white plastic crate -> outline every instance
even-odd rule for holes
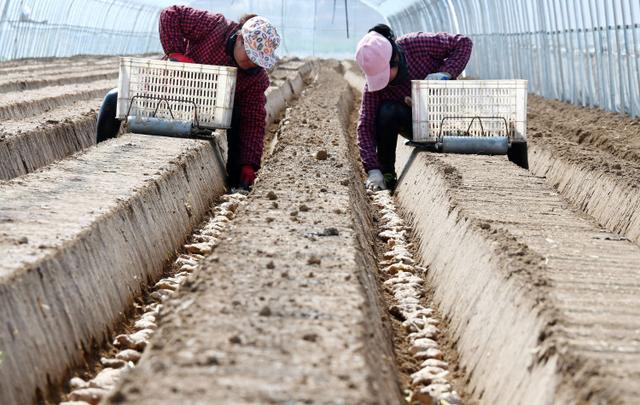
[[[195,64],[127,57],[120,58],[117,110],[117,118],[124,119],[128,116],[153,117],[190,121],[203,128],[229,128],[231,123],[237,73],[236,68],[229,67]]]
[[[527,112],[527,80],[465,80],[445,81],[423,80],[421,81],[412,81],[412,98],[413,140],[417,142],[438,142],[440,136],[460,135],[481,136],[507,136],[511,141],[526,142]]]

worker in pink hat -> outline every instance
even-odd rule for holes
[[[366,83],[364,87],[358,126],[358,141],[361,159],[368,176],[366,187],[371,190],[394,189],[397,181],[395,170],[395,155],[398,133],[412,140],[412,116],[411,107],[407,102],[411,96],[411,80],[445,80],[456,79],[463,71],[471,55],[472,42],[468,37],[444,33],[417,32],[408,34],[396,39],[390,27],[382,23],[371,29],[358,43],[355,59],[365,75]]]
[[[236,67],[238,70],[231,127],[227,132],[228,148],[227,170],[230,188],[242,188],[247,190],[252,186],[260,166],[263,150],[266,112],[265,108],[266,100],[265,92],[270,83],[267,71],[273,68],[276,62],[275,51],[280,43],[280,38],[274,26],[265,18],[253,14],[245,15],[237,22],[226,19],[223,15],[178,5],[165,8],[161,11],[159,27],[160,39],[166,58],[174,61]],[[113,89],[104,99],[98,118],[97,138],[98,142],[117,136],[120,126],[120,121],[116,119],[117,89]]]

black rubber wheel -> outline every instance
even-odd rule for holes
[[[512,143],[510,148],[508,150],[507,155],[509,160],[519,166],[525,169],[529,169],[528,160],[528,149],[526,141],[525,143]]]

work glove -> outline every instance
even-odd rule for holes
[[[194,60],[189,57],[185,56],[184,54],[178,53],[171,53],[166,56],[166,58],[170,61],[186,63],[194,63]]]
[[[383,175],[381,171],[377,169],[372,170],[368,171],[368,178],[364,186],[369,190],[373,191],[384,190],[386,189],[385,183]]]
[[[256,176],[255,170],[254,170],[253,166],[249,165],[242,165],[240,172],[240,186],[246,190],[250,190],[255,180]]]
[[[444,72],[439,72],[437,73],[432,73],[426,76],[425,80],[450,80],[452,76],[448,73]]]

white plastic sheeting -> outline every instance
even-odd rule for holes
[[[412,0],[403,2],[370,0],[388,19],[391,25],[400,33],[422,30],[460,32],[474,39],[474,51],[466,72],[471,76],[486,79],[529,79],[530,91],[547,97],[560,99],[585,106],[592,106],[640,116],[640,1],[636,0]]]
[[[241,15],[248,12],[256,13],[270,19],[276,26],[283,39],[281,46],[278,55],[317,56],[339,58],[352,58],[358,41],[371,27],[380,22],[384,22],[384,18],[372,8],[357,0],[235,0],[224,2],[213,2],[209,0],[195,0],[190,3],[195,7],[203,8],[221,12],[230,19],[237,19]]]
[[[283,37],[283,42],[279,54],[304,56],[313,55],[343,58],[352,56],[358,39],[372,26],[384,20],[376,11],[357,0],[194,0],[190,1],[162,0],[0,0],[0,60],[34,57],[58,57],[79,54],[129,54],[161,51],[158,35],[158,15],[163,7],[174,4],[184,4],[221,13],[231,19],[237,19],[240,15],[250,12],[266,16],[277,26]]]
[[[230,18],[236,18],[246,12],[254,12],[270,18],[282,33],[283,41],[279,54],[351,58],[359,39],[375,23],[386,22],[399,34],[415,31],[446,31],[466,34],[474,39],[474,51],[466,72],[470,76],[485,79],[529,79],[530,91],[544,96],[640,116],[640,1],[636,0],[224,0],[194,0],[186,2],[167,0],[0,0],[0,60],[28,57],[63,56],[78,54],[128,54],[160,51],[157,26],[160,9],[176,2],[223,13]]]
[[[0,60],[34,57],[57,57],[81,54],[127,54],[157,51],[159,46],[157,27],[160,8],[157,2],[135,2],[123,0],[0,0]]]

